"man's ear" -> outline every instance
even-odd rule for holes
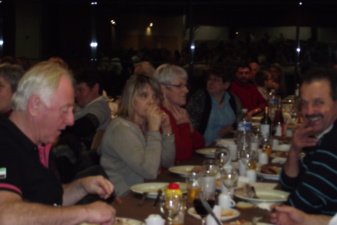
[[[27,108],[29,112],[32,116],[34,116],[38,115],[41,109],[42,104],[43,104],[39,96],[35,95],[32,95],[29,99],[28,101]]]

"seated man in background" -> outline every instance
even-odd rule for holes
[[[97,72],[93,70],[85,70],[78,73],[75,78],[76,82],[75,100],[76,104],[74,111],[74,115],[75,121],[73,127],[67,127],[62,133],[59,141],[53,149],[53,153],[56,158],[56,163],[62,182],[68,182],[74,179],[74,175],[80,171],[99,164],[99,157],[96,151],[88,151],[91,147],[92,142],[97,130],[105,130],[111,119],[111,112],[107,101],[102,95],[102,90],[100,84],[99,76]]]
[[[49,160],[49,150],[51,145],[56,142],[61,131],[67,126],[73,125],[74,121],[73,115],[74,93],[71,76],[68,71],[50,62],[41,62],[28,71],[21,80],[12,100],[13,111],[9,117],[0,116],[0,155],[1,178],[0,183],[0,225],[15,224],[63,224],[76,225],[84,222],[104,224],[112,224],[114,220],[115,210],[109,205],[101,201],[85,205],[71,206],[89,194],[98,194],[102,199],[106,199],[113,193],[113,185],[107,180],[101,176],[88,177],[63,185],[59,182],[53,168],[53,164]]]
[[[100,78],[98,72],[94,70],[85,70],[80,72],[75,75],[76,85],[75,96],[75,100],[76,106],[74,110],[74,115],[75,121],[74,126],[68,128],[62,133],[62,137],[67,134],[71,134],[77,137],[80,141],[84,143],[89,150],[94,136],[97,130],[104,130],[107,126],[111,119],[111,112],[107,101],[102,95],[102,90],[100,82]]]
[[[0,65],[0,114],[5,114],[9,115],[12,111],[10,103],[13,95],[17,88],[18,83],[22,76],[24,72],[20,65],[13,65],[6,63]]]
[[[240,100],[242,105],[242,108],[246,108],[248,110],[247,117],[249,118],[261,112],[264,108],[267,102],[258,90],[256,85],[251,83],[250,81],[251,75],[251,70],[249,64],[245,63],[242,63],[237,66],[235,73],[236,79],[232,84],[230,88],[230,93],[234,94],[239,97]]]
[[[335,182],[337,175],[337,141],[336,143],[337,131],[337,72],[332,70],[314,70],[306,72],[302,77],[302,84],[300,89],[301,95],[301,109],[304,121],[295,131],[292,139],[288,157],[280,176],[280,181],[282,188],[290,193],[288,200],[288,204],[307,213],[316,214],[335,215],[337,208],[337,183]]]

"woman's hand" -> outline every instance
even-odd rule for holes
[[[170,110],[170,111],[174,117],[176,121],[177,124],[186,123],[190,123],[190,119],[188,114],[186,110],[178,106],[171,106],[169,110]]]
[[[169,117],[166,113],[162,111],[162,119],[161,128],[163,133],[168,134],[172,134],[172,130]]]
[[[176,124],[188,123],[190,125],[191,133],[193,133],[194,129],[188,113],[187,110],[178,106],[171,106],[170,109],[169,109],[176,121]]]
[[[159,107],[158,105],[153,105],[151,106],[150,106],[147,112],[148,129],[151,130],[159,130],[162,125],[163,120],[165,119],[163,116],[164,113],[167,116]]]

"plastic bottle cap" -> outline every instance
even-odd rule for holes
[[[168,185],[168,189],[175,189],[173,190],[177,189],[181,189],[180,188],[179,184],[175,183],[171,183]]]

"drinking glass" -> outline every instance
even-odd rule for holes
[[[173,220],[178,214],[183,207],[184,207],[183,202],[181,197],[173,196],[168,196],[162,195],[160,199],[160,211],[165,217],[168,221],[168,224],[171,225],[173,224]]]
[[[214,195],[210,195],[206,193],[205,195],[203,192],[203,190],[201,190],[201,192],[196,197],[193,202],[194,208],[195,210],[201,218],[201,224],[204,225],[206,224],[206,216],[208,215],[208,211],[207,210],[202,203],[200,198],[202,197],[205,201],[207,201],[211,208],[213,208],[215,204],[215,197]]]
[[[200,174],[196,172],[192,172],[186,179],[187,195],[187,202],[192,204],[197,195],[199,195],[199,194],[201,190],[201,174]]]
[[[202,166],[202,171],[201,188],[203,193],[206,197],[210,196],[214,196],[216,187],[216,177],[218,173],[218,166],[215,159],[206,159],[208,160],[204,160]]]
[[[228,168],[225,167],[221,172],[221,180],[223,184],[226,188],[229,195],[230,193],[231,197],[234,193],[233,194],[234,189],[236,186],[237,181],[239,176],[239,174],[238,170],[232,167],[228,167]]]
[[[231,156],[230,155],[230,151],[228,147],[229,146],[218,146],[217,148],[216,146],[215,157],[217,160],[217,162],[219,169],[222,169],[226,164],[229,160]]]

